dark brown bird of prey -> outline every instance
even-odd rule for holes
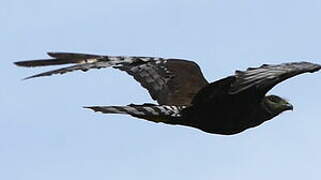
[[[75,64],[73,65],[28,77],[25,79],[64,73],[79,70],[86,71],[92,69],[96,69],[112,67],[126,72],[139,82],[142,86],[148,90],[152,98],[158,102],[158,104],[146,104],[138,105],[132,104],[125,106],[97,106],[85,107],[96,111],[106,113],[126,114],[139,118],[154,122],[162,122],[167,124],[182,125],[193,127],[209,133],[228,135],[239,133],[245,130],[259,125],[277,116],[281,113],[288,110],[293,110],[293,106],[283,98],[275,95],[267,95],[265,94],[277,84],[287,79],[300,74],[308,72],[312,73],[321,69],[320,65],[307,62],[300,62],[286,63],[275,65],[265,65],[255,68],[249,68],[245,71],[236,71],[234,75],[229,76],[211,83],[205,79],[198,65],[192,61],[177,59],[170,59],[150,57],[105,56],[73,53],[48,53],[51,59],[32,60],[15,62],[17,66],[32,67],[68,64]]]

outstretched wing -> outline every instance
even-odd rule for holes
[[[61,68],[24,78],[27,79],[44,76],[49,76],[55,74],[62,74],[73,71],[79,70],[86,71],[92,69],[97,69],[111,67],[124,71],[133,76],[142,86],[148,90],[152,98],[160,104],[173,105],[189,105],[194,95],[203,87],[208,84],[201,71],[198,65],[192,61],[175,59],[169,59],[150,57],[115,56],[105,56],[84,54],[72,53],[48,53],[49,56],[53,57],[52,59],[32,60],[15,62],[16,65],[20,66],[31,67],[67,64],[77,64],[72,66]]]
[[[231,85],[229,92],[231,94],[235,94],[248,89],[254,87],[258,90],[261,95],[263,95],[271,89],[277,84],[287,79],[303,73],[309,72],[312,73],[317,71],[321,69],[321,65],[316,64],[308,62],[295,62],[291,63],[285,63],[277,65],[269,65],[265,64],[260,67],[256,68],[249,68],[245,71],[235,71],[235,81]]]

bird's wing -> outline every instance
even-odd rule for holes
[[[254,68],[249,68],[245,71],[235,71],[235,81],[231,85],[229,92],[231,94],[236,94],[240,92],[248,89],[254,86],[258,90],[261,95],[263,95],[271,89],[277,84],[287,79],[303,73],[309,72],[312,73],[317,71],[321,69],[321,65],[316,64],[308,62],[295,62],[291,63],[285,63],[277,65],[269,65],[265,64],[260,67]]]
[[[192,61],[175,59],[169,59],[150,57],[118,56],[105,56],[84,54],[72,53],[48,53],[49,56],[53,57],[52,59],[32,60],[15,62],[17,66],[31,67],[66,64],[76,64],[71,66],[70,66],[42,73],[25,78],[27,79],[44,76],[49,76],[55,74],[62,74],[73,71],[79,70],[86,71],[92,69],[97,69],[111,67],[124,71],[133,76],[142,86],[148,90],[152,98],[160,104],[173,105],[189,105],[194,95],[203,87],[208,84],[201,71],[198,65]]]

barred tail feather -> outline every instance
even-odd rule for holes
[[[132,116],[149,120],[155,122],[163,122],[173,124],[174,122],[170,123],[170,118],[181,117],[181,110],[185,108],[185,106],[178,106],[156,105],[151,105],[147,104],[149,105],[139,105],[117,106],[97,106],[85,107],[93,110],[96,112],[100,112],[110,114],[127,114]]]

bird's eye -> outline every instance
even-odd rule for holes
[[[274,96],[270,96],[269,100],[270,98],[270,102],[271,101],[275,103],[279,102],[280,100],[278,97]]]

